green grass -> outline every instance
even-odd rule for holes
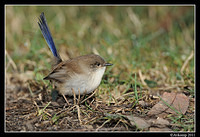
[[[56,46],[62,58],[75,57],[81,55],[93,53],[95,50],[108,62],[115,64],[107,68],[99,89],[98,97],[104,94],[108,96],[109,101],[113,100],[112,94],[115,92],[121,92],[125,94],[127,90],[133,86],[136,102],[141,98],[141,94],[138,94],[137,86],[143,87],[142,83],[137,73],[140,69],[147,82],[155,82],[152,88],[157,87],[173,86],[179,84],[189,87],[186,91],[193,97],[195,96],[194,87],[194,57],[190,60],[183,73],[180,72],[182,66],[192,51],[194,51],[194,7],[190,6],[6,6],[6,50],[17,66],[17,72],[22,73],[29,71],[33,71],[35,80],[47,85],[48,83],[41,80],[49,72],[51,65],[51,59],[52,55],[40,31],[37,20],[41,12],[44,12]],[[119,91],[117,85],[126,85],[125,91]],[[10,66],[5,70],[9,73],[16,71]],[[192,130],[193,128],[188,127],[183,130]],[[9,61],[6,57],[8,63]],[[184,127],[184,122],[182,123]]]

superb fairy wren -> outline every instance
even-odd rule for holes
[[[56,61],[55,66],[54,64],[52,71],[43,79],[46,80],[50,80],[54,81],[56,86],[61,94],[64,95],[69,95],[69,96],[73,95],[73,91],[74,91],[76,95],[88,94],[95,90],[100,84],[101,80],[106,68],[106,66],[110,66],[113,64],[107,63],[106,63],[104,59],[98,55],[93,54],[80,56],[63,62],[59,54],[56,49],[53,39],[47,24],[46,19],[43,12],[42,12],[39,18],[39,19],[38,23],[44,37],[50,49],[53,54]]]

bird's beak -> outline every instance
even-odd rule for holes
[[[109,63],[105,63],[104,66],[112,66],[114,64]]]

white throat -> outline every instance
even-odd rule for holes
[[[94,90],[98,87],[100,83],[106,68],[107,67],[101,67],[103,68],[98,68],[94,73],[93,71],[88,82],[88,92],[92,92]]]

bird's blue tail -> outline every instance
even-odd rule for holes
[[[44,37],[50,49],[54,56],[55,57],[60,60],[61,60],[60,56],[57,51],[55,45],[50,31],[47,24],[46,19],[44,15],[44,12],[42,12],[39,18],[39,19],[38,23]]]

